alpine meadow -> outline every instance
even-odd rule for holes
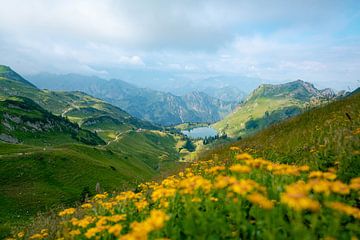
[[[31,239],[60,240],[105,239],[135,240],[196,239],[202,240],[233,239],[360,240],[360,3],[355,0],[333,1],[318,0],[290,1],[177,0],[173,1],[58,0],[0,0],[0,239],[13,240]]]

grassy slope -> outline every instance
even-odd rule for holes
[[[360,92],[344,99],[313,109],[293,118],[268,128],[252,136],[239,141],[234,144],[242,149],[252,149],[258,155],[271,160],[283,162],[301,164],[305,163],[309,164],[314,168],[323,170],[329,167],[338,167],[340,176],[343,180],[347,180],[351,177],[357,176],[360,171],[360,135],[353,132],[360,127]],[[228,155],[227,148],[220,147],[208,153],[210,155],[216,153],[225,159]],[[350,121],[346,115],[346,112],[351,117]]]
[[[2,207],[0,211],[0,219],[5,222],[17,222],[25,221],[39,211],[61,204],[71,203],[80,200],[80,194],[84,187],[88,187],[94,193],[96,183],[100,182],[104,190],[120,190],[139,182],[154,176],[157,173],[142,161],[127,155],[102,149],[80,145],[65,145],[43,150],[27,146],[25,150],[26,155],[10,154],[0,156],[0,192],[2,193],[0,197],[0,204]],[[7,148],[9,144],[0,144],[0,149]]]
[[[125,153],[134,158],[142,160],[152,168],[157,170],[161,169],[162,164],[166,162],[174,162],[179,159],[179,155],[176,146],[178,140],[172,135],[158,131],[145,130],[141,131],[131,131],[127,133],[123,134],[118,137],[118,140],[110,143],[107,148],[116,151],[121,148],[121,152]]]
[[[87,186],[94,194],[96,182],[100,182],[103,189],[107,191],[122,190],[132,187],[139,183],[166,173],[180,166],[177,162],[179,158],[178,151],[175,147],[178,139],[172,135],[155,131],[145,130],[141,132],[134,131],[123,133],[119,139],[106,146],[94,147],[74,144],[43,148],[24,145],[15,145],[0,143],[0,193],[0,205],[5,207],[0,208],[0,225],[6,223],[20,224],[29,220],[35,213],[64,204],[72,204],[80,199],[81,191]]]
[[[241,105],[231,114],[226,117],[212,126],[220,132],[224,132],[232,137],[245,135],[249,132],[245,128],[245,123],[251,119],[255,119],[262,118],[265,114],[266,111],[271,112],[285,107],[294,106],[299,106],[300,104],[299,102],[292,99],[286,98],[259,98],[252,101],[246,102],[245,104]]]

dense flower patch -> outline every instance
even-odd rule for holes
[[[43,229],[35,233],[30,232],[19,232],[15,238],[46,239],[211,239],[354,239],[360,236],[360,214],[359,203],[360,177],[352,179],[349,185],[337,180],[336,169],[330,169],[326,172],[311,171],[309,167],[275,163],[259,158],[254,158],[246,153],[239,153],[240,149],[233,147],[229,159],[201,161],[194,163],[176,176],[171,176],[160,182],[150,182],[141,184],[136,191],[130,191],[117,194],[98,194],[90,201],[77,208],[69,208],[58,213],[59,223],[53,230]]]

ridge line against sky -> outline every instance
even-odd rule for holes
[[[105,0],[99,1],[62,0],[58,1],[31,0],[27,1],[15,0],[0,0],[0,64],[8,65],[23,74],[34,74],[40,72],[67,73],[77,73],[112,78],[120,78],[122,70],[160,72],[196,78],[205,78],[211,76],[242,76],[258,78],[274,83],[301,79],[312,82],[321,87],[332,87],[336,89],[345,89],[359,87],[360,81],[360,1],[311,0],[297,1],[237,1],[233,0],[215,1],[196,0],[170,1],[161,0],[147,1],[132,0],[128,1]]]

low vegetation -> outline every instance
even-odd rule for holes
[[[251,156],[243,152],[238,148],[232,146],[227,159],[220,159],[215,156],[213,160],[196,162],[184,171],[164,179],[161,183],[151,182],[140,184],[136,191],[99,194],[78,208],[69,208],[61,211],[50,219],[42,221],[42,225],[34,225],[30,228],[15,234],[14,238],[47,239],[158,239],[162,238],[181,239],[306,239],[349,239],[360,235],[360,209],[355,206],[360,188],[360,178],[351,179],[349,184],[337,180],[336,169],[332,168],[324,172],[314,171],[307,165],[299,165],[280,164]]]

